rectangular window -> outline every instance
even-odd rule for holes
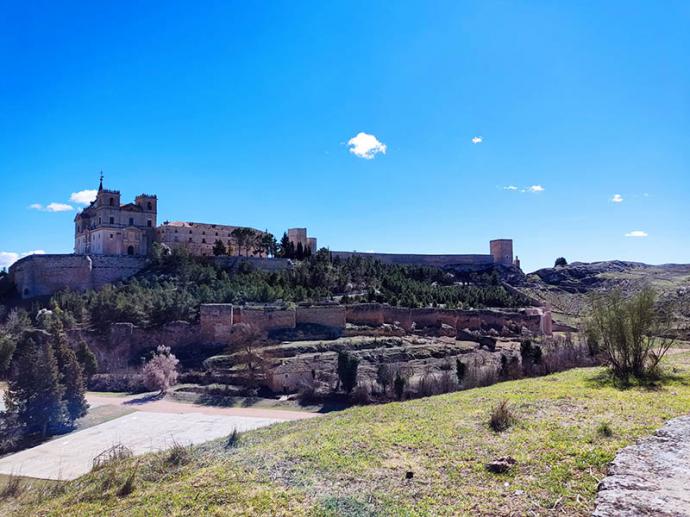
[[[133,218],[129,218],[129,225],[132,226],[134,225],[134,220]]]
[[[110,220],[110,224],[114,224],[114,217],[110,217],[109,222]]]
[[[192,237],[189,237],[189,242],[192,242]]]
[[[112,233],[111,232],[110,237],[112,239],[114,237]]]
[[[147,221],[147,226],[150,227],[152,227],[152,221],[150,220]]]

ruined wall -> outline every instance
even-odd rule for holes
[[[202,304],[200,307],[200,329],[202,338],[205,342],[223,344],[230,344],[230,333],[234,320],[234,310],[232,304]]]
[[[373,303],[364,304],[346,305],[346,319],[347,323],[351,323],[357,325],[381,326],[384,322],[383,313],[381,304]]]
[[[378,326],[384,323],[392,324],[398,322],[403,329],[410,331],[413,326],[417,328],[428,327],[439,327],[443,324],[448,325],[458,330],[487,331],[491,329],[500,331],[505,327],[511,332],[519,334],[524,327],[534,334],[540,334],[551,335],[552,330],[551,313],[540,308],[530,308],[518,311],[478,310],[461,310],[430,308],[410,309],[395,307],[373,303],[347,306],[346,321],[356,325]]]
[[[173,352],[187,346],[203,346],[198,326],[182,321],[176,321],[156,328],[141,328],[129,323],[113,323],[107,332],[100,333],[93,330],[73,329],[67,331],[68,340],[72,346],[76,346],[82,338],[95,354],[99,364],[99,370],[103,372],[115,372],[129,369],[131,361],[137,360],[138,355],[147,350],[155,349],[160,345],[169,346]]]
[[[296,324],[314,324],[343,329],[346,323],[346,307],[339,305],[324,305],[322,306],[312,306],[308,307],[302,306],[297,307],[296,312]]]
[[[234,314],[234,323],[246,323],[263,332],[269,332],[273,330],[294,328],[296,324],[295,309],[286,309],[274,307],[237,307]]]

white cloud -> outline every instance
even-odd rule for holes
[[[96,199],[97,194],[97,190],[93,189],[94,190],[85,190],[74,192],[70,195],[70,201],[80,204],[85,205],[89,204]]]
[[[625,237],[638,238],[643,238],[648,236],[648,233],[645,232],[640,230],[635,230],[625,234]]]
[[[503,187],[503,190],[514,192],[527,193],[539,193],[544,191],[545,189],[542,185],[533,185],[526,187],[518,187],[514,185],[508,185]]]
[[[542,192],[545,190],[543,186],[539,185],[533,185],[526,188],[528,189],[525,189],[529,192],[533,192],[535,193]]]
[[[71,205],[63,203],[52,202],[44,207],[41,203],[34,203],[28,206],[31,209],[48,212],[61,212],[70,211],[74,209]]]
[[[474,136],[471,140],[473,144],[479,144],[483,142],[483,137],[479,136]]]
[[[36,254],[45,254],[45,250],[34,250],[30,251],[21,253],[0,251],[0,268],[8,267],[21,258],[31,255]]]
[[[519,190],[518,187],[517,187],[513,185],[509,185],[502,188],[505,190],[511,191],[515,191]]]
[[[611,199],[612,202],[615,203],[619,203],[623,202],[623,197],[619,194],[614,194]]]
[[[349,151],[353,154],[361,158],[368,159],[373,159],[377,153],[386,154],[387,146],[381,142],[373,135],[361,132],[348,141]]]
[[[45,210],[49,212],[59,212],[70,211],[74,209],[71,205],[62,203],[52,202],[45,207]]]
[[[8,252],[0,251],[0,268],[8,267],[15,262],[19,258],[19,254],[14,252]]]

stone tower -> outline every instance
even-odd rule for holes
[[[492,256],[495,264],[500,264],[508,267],[513,265],[513,243],[512,239],[497,239],[490,241],[490,253]]]

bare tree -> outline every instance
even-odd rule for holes
[[[595,340],[617,380],[627,384],[631,376],[638,379],[644,379],[658,374],[658,365],[674,342],[672,322],[672,309],[662,310],[657,306],[657,294],[652,288],[646,287],[631,296],[618,289],[594,296],[591,302],[590,313],[586,323],[586,332],[590,340]]]

